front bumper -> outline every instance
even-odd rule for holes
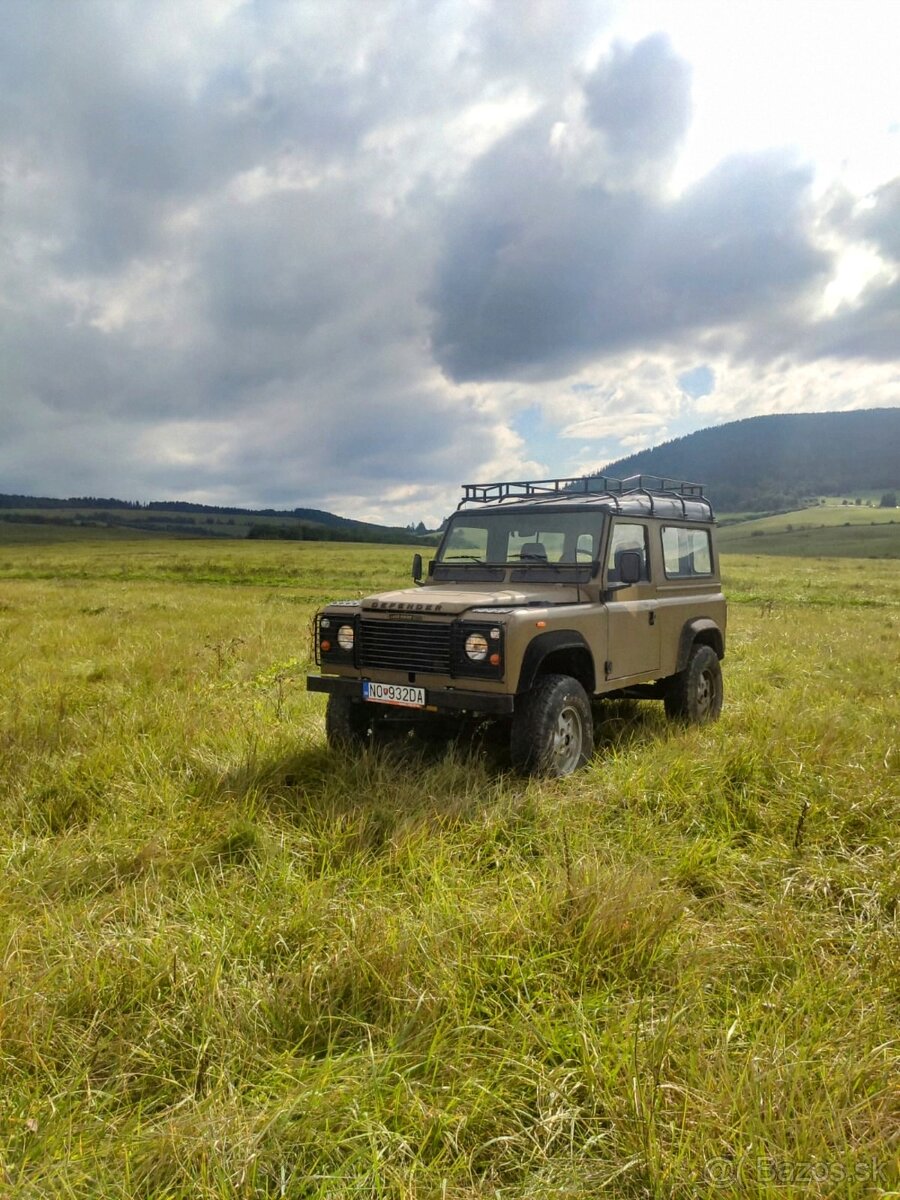
[[[440,688],[426,688],[426,709],[417,711],[443,710],[480,712],[495,715],[507,715],[513,713],[515,697],[510,695]],[[362,701],[362,679],[334,676],[308,675],[306,690],[344,696]]]

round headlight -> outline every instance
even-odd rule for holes
[[[468,635],[465,642],[465,651],[468,657],[474,661],[481,661],[485,659],[488,653],[488,642],[485,636],[481,633],[476,632]]]
[[[352,626],[344,624],[338,629],[337,640],[341,649],[346,652],[352,651],[354,644],[354,630]]]

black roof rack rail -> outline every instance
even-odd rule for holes
[[[704,494],[704,484],[652,475],[637,475],[621,479],[600,475],[587,475],[582,477],[463,484],[464,494],[457,507],[461,509],[468,504],[502,504],[507,501],[531,500],[537,503],[546,503],[556,500],[583,497],[587,500],[604,502],[619,511],[622,498],[642,495],[648,499],[650,515],[655,515],[655,501],[662,498],[679,502],[683,517],[688,518],[687,502],[692,501],[703,506],[712,520],[713,514],[711,502]]]

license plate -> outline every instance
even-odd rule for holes
[[[418,708],[425,707],[426,697],[424,688],[405,685],[380,683],[368,681],[363,681],[363,700],[372,702]]]

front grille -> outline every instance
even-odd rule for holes
[[[362,619],[359,652],[360,666],[412,671],[450,673],[450,637],[451,627],[449,623]]]

